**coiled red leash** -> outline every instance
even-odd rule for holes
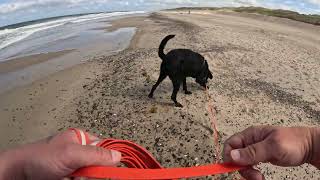
[[[163,168],[147,150],[140,146],[136,144],[129,141],[121,140],[109,139],[105,139],[99,142],[90,142],[87,133],[77,129],[70,129],[75,132],[79,140],[82,145],[95,145],[103,148],[108,149],[116,150],[122,153],[122,157],[121,162],[129,168],[111,167],[107,167],[95,166],[83,168],[78,170],[71,175],[71,177],[76,177],[99,178],[103,179],[107,178],[116,179],[137,179],[141,180],[146,179],[171,179],[186,178],[206,176],[219,174],[232,172],[240,170],[245,167],[235,166],[227,163],[193,167],[187,168]]]

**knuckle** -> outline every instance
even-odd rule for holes
[[[62,161],[64,165],[65,165],[69,168],[71,169],[75,167],[77,163],[77,158],[75,156],[75,152],[74,145],[72,144],[65,144],[61,146],[60,149],[61,150],[59,154],[60,154],[61,157],[63,157],[61,161]]]
[[[282,158],[282,154],[286,151],[285,144],[284,142],[283,144],[283,139],[281,131],[275,130],[272,135],[268,142],[270,150],[271,158],[275,161],[279,160],[279,158]],[[277,152],[277,154],[273,153],[276,152]]]
[[[257,156],[256,148],[253,146],[249,146],[248,149],[247,153],[248,153],[249,160],[251,164],[255,164],[258,163],[257,160],[256,154]]]
[[[279,147],[281,146],[282,136],[280,131],[276,130],[275,130],[272,135],[270,139],[270,142],[273,147]]]
[[[224,142],[224,149],[230,147],[231,145],[231,143],[234,138],[233,136],[229,138]]]
[[[71,144],[65,144],[67,145],[63,145],[62,150],[66,161],[68,161],[67,164],[73,164],[74,162],[75,160],[76,162],[75,153],[76,153],[73,145]]]
[[[72,145],[70,144],[66,144],[62,146],[62,149],[65,155],[68,157],[72,156],[74,153],[74,149]]]
[[[95,151],[97,155],[97,157],[100,157],[106,160],[110,160],[112,159],[111,152],[110,150],[106,150],[100,147],[95,147]]]

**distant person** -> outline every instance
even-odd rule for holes
[[[24,180],[30,179],[43,180],[55,180],[62,179],[71,174],[79,168],[93,165],[108,166],[116,166],[120,161],[121,155],[118,151],[108,150],[93,146],[84,146],[80,145],[73,131],[66,131],[55,136],[0,153],[0,179],[11,180],[11,179]],[[320,167],[320,128],[311,128],[303,127],[289,128],[269,126],[261,126],[259,127],[252,127],[234,135],[225,142],[225,148],[224,155],[226,161],[230,161],[240,165],[249,166],[254,165],[260,162],[269,162],[275,165],[284,166],[297,166],[307,162],[318,168]],[[257,170],[250,168],[240,172],[243,176],[249,180],[258,180],[263,179],[263,175]],[[98,137],[90,136],[91,141],[97,141]]]

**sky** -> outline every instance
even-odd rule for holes
[[[307,14],[320,14],[320,0],[0,0],[0,27],[11,24],[50,17],[65,15],[84,13],[88,13],[106,11],[124,11],[143,10],[148,11],[185,6],[219,6],[217,7],[226,6],[258,6],[276,9],[284,9],[296,11]]]

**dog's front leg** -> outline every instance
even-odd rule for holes
[[[189,91],[188,92],[187,87],[186,78],[184,78],[183,85],[183,89],[185,92],[185,94],[189,94],[188,95],[193,93]]]
[[[176,80],[177,81],[173,81],[173,90],[171,98],[174,102],[176,107],[183,107],[178,101],[177,103],[176,97],[177,99],[177,94],[180,88],[181,82]]]

